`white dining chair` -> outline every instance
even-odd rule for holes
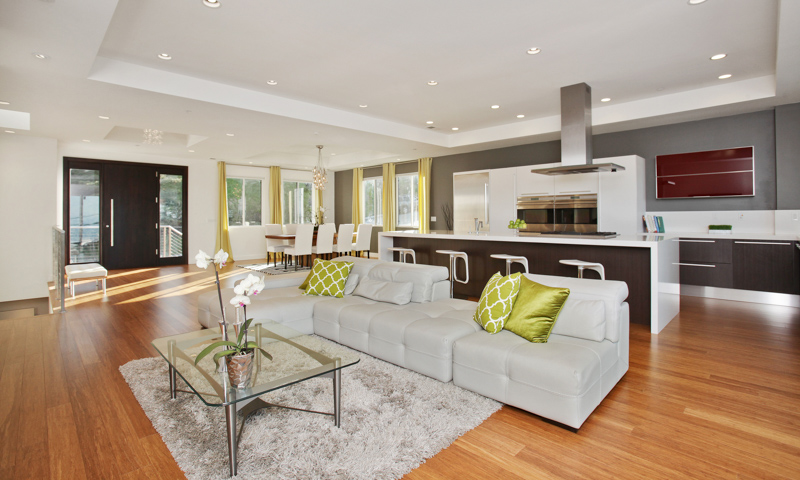
[[[342,255],[350,253],[353,248],[352,237],[355,226],[354,224],[340,224],[339,227],[336,245],[333,246],[333,251],[337,253],[337,255]]]
[[[272,239],[266,238],[267,252],[267,264],[270,260],[270,254],[272,254],[273,264],[275,267],[277,264],[277,259],[278,253],[283,253],[288,246],[286,245],[284,240],[278,239]],[[279,235],[283,233],[283,229],[281,225],[277,224],[267,224],[265,227],[265,235]]]
[[[297,230],[298,224],[285,224],[281,227],[283,228],[283,233],[290,235],[295,235]],[[294,239],[289,240],[285,240],[284,243],[288,247],[294,246]]]
[[[297,226],[295,234],[295,245],[284,250],[287,256],[291,256],[296,270],[298,266],[298,260],[302,260],[306,256],[310,256],[312,253],[313,237],[313,224],[301,224]]]
[[[356,242],[353,249],[356,253],[356,255],[360,257],[362,252],[367,252],[367,258],[369,258],[369,254],[371,243],[371,234],[373,226],[372,224],[368,224],[360,224],[358,227]]]
[[[316,242],[316,246],[312,246],[312,253],[318,257],[321,255],[331,255],[333,251],[333,245],[335,233],[336,231],[335,224],[330,223],[328,224],[323,224],[318,227]]]

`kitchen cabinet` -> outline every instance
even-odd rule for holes
[[[507,223],[516,218],[516,200],[515,185],[517,168],[513,167],[511,168],[495,169],[489,171],[489,230],[491,234],[502,234],[508,232]]]
[[[536,165],[532,166],[516,167],[516,196],[533,196],[554,195],[554,179],[559,177],[534,173],[530,172],[534,168],[546,168],[552,166],[557,166],[560,164],[549,164],[545,165]]]
[[[709,239],[681,238],[675,240],[680,242],[679,254],[680,276],[680,284],[728,288],[733,288],[732,273],[732,239]]]
[[[796,294],[800,293],[798,266],[798,250],[795,246],[797,242],[787,241],[771,241],[733,240],[733,288],[739,289],[791,294]]]
[[[595,172],[590,173],[572,174],[555,176],[554,189],[556,195],[596,194],[598,193],[599,179],[599,173]]]
[[[613,172],[599,172],[598,211],[598,230],[616,232],[622,234],[634,234],[643,232],[642,218],[646,210],[645,187],[645,163],[642,157],[633,155],[629,156],[595,159],[595,163],[614,163],[622,166],[626,169]]]

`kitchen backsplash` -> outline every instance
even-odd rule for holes
[[[709,224],[721,224],[732,225],[735,233],[788,234],[794,233],[800,234],[800,210],[777,210],[761,211],[747,210],[745,211],[699,211],[667,212],[646,212],[651,215],[659,215],[663,217],[666,231],[668,233],[693,232],[705,232]]]

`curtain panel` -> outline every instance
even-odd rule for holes
[[[425,234],[430,233],[430,174],[432,158],[420,158],[418,161],[418,177],[419,181],[418,192],[419,222],[419,232]]]
[[[383,164],[383,195],[382,199],[383,231],[386,232],[395,230],[396,226],[395,195],[395,164],[391,163]]]
[[[218,161],[219,190],[219,203],[217,228],[215,246],[215,252],[221,249],[228,253],[230,262],[234,261],[234,258],[230,243],[228,214],[227,203],[227,188],[226,165],[223,161]]]
[[[351,222],[356,225],[363,223],[362,200],[361,196],[363,179],[363,168],[353,168],[353,175],[352,198],[352,217]]]
[[[281,169],[277,166],[270,166],[270,185],[269,189],[270,205],[270,223],[280,225],[283,223],[282,218],[282,186]]]

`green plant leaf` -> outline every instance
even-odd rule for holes
[[[270,360],[273,360],[273,358],[268,352],[261,348],[253,341],[248,341],[244,347],[244,348],[250,350],[257,350],[259,351],[266,357]]]
[[[194,363],[197,365],[199,361],[210,353],[215,349],[222,346],[237,347],[237,346],[234,342],[226,341],[219,341],[211,344],[200,352],[195,359]]]
[[[217,367],[219,366],[219,359],[226,356],[230,355],[234,355],[240,353],[238,349],[232,349],[230,350],[226,350],[216,353],[213,358],[214,362]]]

